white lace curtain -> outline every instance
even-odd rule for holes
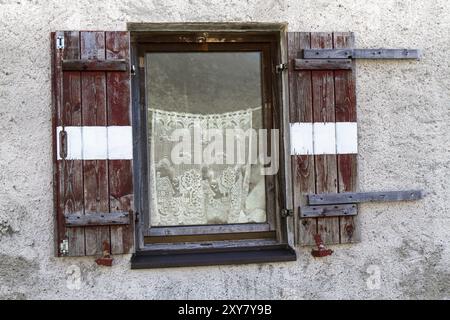
[[[152,204],[151,209],[151,226],[158,226],[220,224],[262,222],[266,221],[265,206],[265,195],[264,178],[250,188],[252,166],[250,162],[252,149],[250,145],[251,141],[245,143],[245,149],[246,160],[244,164],[208,164],[202,163],[174,164],[171,158],[171,153],[174,146],[179,143],[179,138],[173,139],[172,134],[175,129],[186,129],[193,134],[194,128],[201,129],[220,129],[225,137],[225,129],[240,129],[247,130],[252,128],[252,114],[258,108],[217,114],[198,114],[175,112],[151,109],[150,171]],[[202,134],[202,143],[207,144],[210,138]]]

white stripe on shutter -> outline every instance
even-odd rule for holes
[[[357,146],[357,122],[326,122],[324,123],[291,123],[290,127],[291,155],[312,155],[335,154],[356,154],[358,149]]]
[[[67,133],[67,155],[66,159],[71,160],[105,160],[109,159],[120,160],[125,160],[132,159],[132,126],[66,126],[65,130]],[[60,152],[60,137],[59,133],[63,130],[60,126],[57,129],[57,159],[61,161]]]

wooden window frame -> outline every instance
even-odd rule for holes
[[[277,246],[283,250],[283,260],[295,260],[295,254],[289,245],[293,245],[293,228],[292,217],[282,217],[280,213],[282,209],[291,209],[290,161],[286,158],[289,144],[287,103],[287,72],[278,72],[276,65],[285,62],[286,24],[138,24],[130,23],[127,28],[131,31],[131,55],[132,63],[135,67],[135,74],[132,79],[132,96],[133,140],[134,158],[133,162],[135,185],[135,206],[137,215],[136,230],[136,261],[154,251],[163,252],[167,256],[167,251],[188,254],[189,265],[196,265],[195,260],[189,253],[202,255],[207,247],[209,256],[216,249],[219,255],[226,248],[240,248],[245,251],[266,248]],[[145,92],[145,52],[217,51],[261,51],[263,59],[262,79],[263,93],[263,109],[271,109],[263,113],[265,128],[280,128],[279,157],[279,170],[278,175],[266,178],[266,203],[274,203],[267,217],[269,223],[236,224],[193,226],[159,227],[148,228],[150,198],[149,193],[147,129],[147,112]],[[210,264],[226,263],[227,259],[218,257],[210,259]],[[264,257],[252,261],[273,261],[270,256]],[[149,267],[155,266],[155,263],[143,263]],[[274,254],[275,260],[280,259],[279,254]],[[168,261],[167,265],[172,267],[173,262]],[[271,191],[273,199],[267,198]],[[251,252],[249,256],[255,258]]]

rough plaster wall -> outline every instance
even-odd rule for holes
[[[421,0],[330,1],[318,0],[238,0],[228,1],[212,0],[96,1],[0,0],[0,156],[0,299],[37,298],[332,298],[450,298],[450,132],[450,65],[448,53],[450,49],[450,2],[446,0],[433,1]],[[359,162],[361,190],[378,190],[422,188],[430,193],[425,199],[417,202],[361,205],[360,214],[363,241],[359,244],[336,246],[331,257],[313,260],[307,249],[299,249],[297,262],[239,266],[226,266],[130,271],[129,256],[117,257],[112,268],[98,267],[91,258],[53,258],[52,173],[50,146],[51,118],[49,33],[54,30],[77,29],[124,30],[127,21],[140,22],[227,21],[287,21],[291,31],[355,31],[357,47],[407,47],[424,49],[423,59],[419,62],[357,61],[357,89],[360,147]]]

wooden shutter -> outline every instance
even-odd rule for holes
[[[134,239],[133,218],[132,143],[131,133],[130,78],[129,65],[130,45],[129,32],[77,31],[52,32],[53,119],[54,195],[55,199],[57,254],[70,256],[101,255],[105,247],[113,254],[129,253],[132,249]]]
[[[355,63],[350,61],[351,67],[347,66],[333,70],[334,61],[324,61],[323,68],[315,66],[316,70],[310,70],[295,68],[295,59],[303,59],[303,49],[354,48],[354,38],[352,33],[323,33],[289,32],[288,40],[291,140],[292,148],[291,153],[294,200],[294,209],[306,205],[306,194],[357,191],[356,119],[355,78]],[[349,243],[359,241],[359,232],[356,222],[356,216],[342,217],[297,218],[297,243],[304,245],[315,245],[314,234],[320,234],[324,244]],[[310,61],[301,61],[306,65]]]

